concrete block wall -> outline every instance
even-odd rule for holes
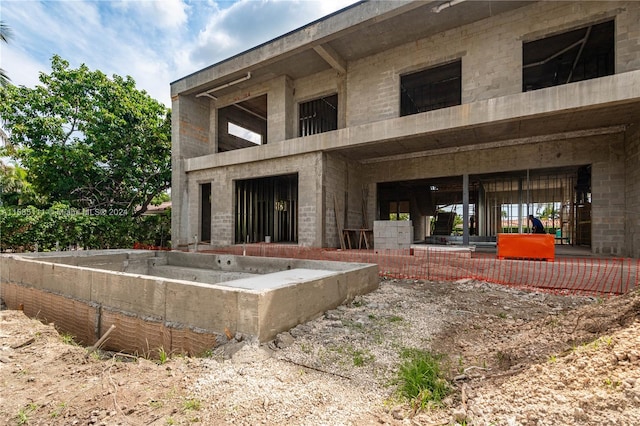
[[[640,68],[638,50],[638,7],[627,7],[633,2],[540,2],[445,32],[426,39],[413,40],[402,46],[349,63],[347,107],[347,127],[399,117],[400,75],[431,67],[462,58],[462,104],[522,92],[522,43],[596,22],[617,17],[616,36],[616,73],[624,72]]]
[[[311,153],[302,155],[234,165],[221,168],[215,168],[189,173],[189,183],[188,190],[190,194],[199,194],[199,185],[203,182],[212,182],[212,221],[211,242],[212,246],[223,246],[235,244],[234,219],[234,210],[235,181],[240,180],[298,173],[298,244],[305,246],[322,246],[322,153]],[[198,195],[189,197],[189,235],[194,235],[198,233],[200,215]]]
[[[338,94],[338,128],[344,128],[346,121],[346,110],[345,106],[346,90],[346,76],[338,74],[335,70],[328,70],[298,79],[294,81],[293,113],[294,121],[294,138],[299,134],[298,124],[299,120],[299,104],[305,102],[333,94]]]
[[[626,2],[627,4],[620,5],[620,10],[625,11],[616,16],[616,72],[620,73],[640,69],[640,24],[640,8],[636,7],[628,7],[630,2]]]
[[[323,176],[324,194],[324,219],[325,225],[323,246],[330,247],[340,247],[339,232],[341,231],[337,225],[336,214],[341,215],[340,220],[344,227],[346,227],[347,217],[345,213],[348,206],[345,205],[347,189],[348,173],[348,162],[342,157],[329,154],[324,154]]]
[[[324,233],[324,247],[340,247],[339,233],[340,231],[337,227],[334,197],[338,204],[338,208],[342,213],[341,221],[344,228],[360,228],[363,222],[362,211],[362,191],[363,185],[360,172],[361,168],[359,163],[347,159],[339,155],[326,153],[323,155],[324,161],[323,169],[324,215],[325,228]]]
[[[378,220],[373,222],[374,248],[377,250],[397,250],[410,249],[413,242],[413,226],[412,221],[400,221]]]
[[[210,137],[210,119],[211,115],[210,100],[184,96],[174,96],[172,100],[172,172],[172,245],[176,247],[181,244],[186,244],[186,236],[188,232],[188,207],[187,203],[188,197],[186,175],[184,171],[184,159],[210,154],[214,151],[214,143]]]
[[[622,256],[624,252],[625,228],[625,169],[624,134],[619,134],[616,138],[611,140],[609,144],[600,146],[592,164],[591,180],[592,190],[592,210],[591,214],[592,228],[592,251],[596,254]]]
[[[270,144],[294,137],[292,107],[293,87],[291,79],[286,76],[281,76],[271,81],[270,89],[267,95],[267,138]]]
[[[625,215],[624,220],[625,245],[624,255],[636,258],[640,258],[640,122],[628,129],[625,135],[625,189],[624,194],[625,202],[624,211]]]
[[[213,152],[213,141],[210,140],[210,118],[211,100],[208,98],[198,98],[187,96],[179,96],[172,101],[172,137],[181,142],[178,144],[172,144],[172,154],[182,158],[190,158],[209,154]]]

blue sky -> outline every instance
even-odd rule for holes
[[[170,107],[169,83],[182,77],[293,30],[355,2],[355,0],[241,0],[233,1],[199,0],[52,0],[46,1],[24,0],[0,0],[0,19],[11,28],[13,35],[9,43],[0,45],[0,65],[15,85],[36,86],[40,72],[50,73],[51,56],[58,54],[75,68],[83,63],[93,70],[99,70],[110,76],[114,74],[133,77],[138,89],[144,90],[156,99]]]

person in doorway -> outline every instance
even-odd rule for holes
[[[545,232],[544,227],[541,221],[537,218],[532,215],[529,215],[528,218],[532,225],[531,226],[532,232],[535,234],[544,234]]]

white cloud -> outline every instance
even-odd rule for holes
[[[172,30],[180,27],[187,23],[187,10],[188,6],[181,0],[162,0],[158,1],[148,0],[144,1],[136,0],[123,0],[112,2],[113,8],[121,10],[124,13],[131,13],[136,15],[136,21],[141,25],[149,26]]]
[[[9,46],[2,46],[1,66],[5,71],[13,84],[29,87],[33,87],[39,84],[39,73],[48,69],[50,64],[39,62],[29,55],[24,52]]]
[[[211,14],[206,24],[192,43],[184,44],[183,48],[190,52],[187,56],[195,71],[199,68],[216,63],[241,52],[278,37],[314,21],[328,14],[354,3],[354,0],[265,0],[261,1],[251,0],[240,0],[227,9],[210,9]]]

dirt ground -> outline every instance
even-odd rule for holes
[[[261,345],[252,341],[232,341],[201,358],[178,356],[155,360],[93,352],[73,344],[69,335],[59,334],[53,325],[26,318],[21,311],[0,310],[0,425],[141,425],[234,424],[245,425],[456,425],[640,425],[640,293],[607,299],[554,295],[508,288],[477,281],[439,282],[381,280],[379,289],[278,336],[274,341]],[[454,389],[442,406],[420,411],[396,395],[396,376],[402,348],[427,349],[446,356],[442,361]]]

